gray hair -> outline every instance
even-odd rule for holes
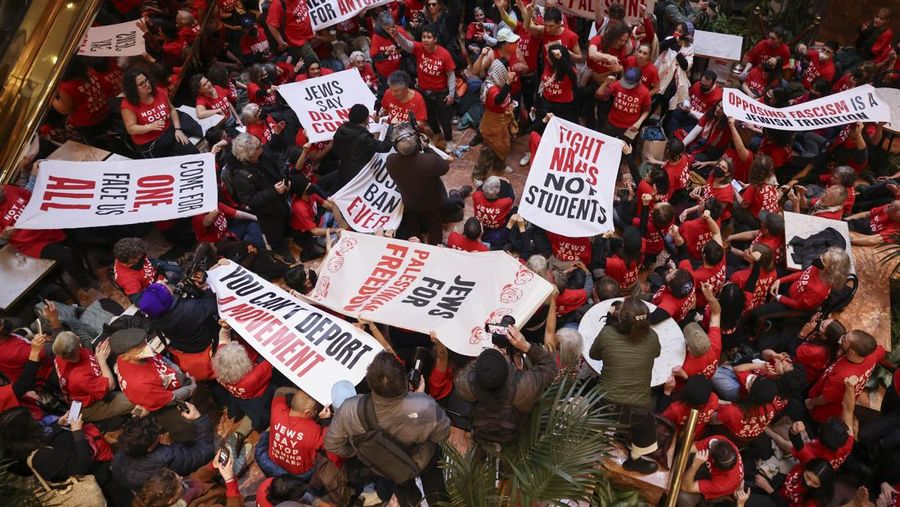
[[[52,352],[58,357],[65,359],[74,359],[78,354],[81,344],[80,338],[74,333],[70,331],[64,331],[59,333],[52,343]]]
[[[239,381],[245,376],[250,373],[253,368],[253,364],[249,358],[243,346],[237,342],[232,342],[219,347],[213,357],[212,364],[213,369],[219,381],[226,384],[233,384]]]
[[[260,106],[254,103],[250,103],[243,107],[241,114],[241,120],[245,123],[255,120],[260,110]]]
[[[351,63],[357,61],[365,61],[365,55],[360,51],[354,51],[349,55],[349,59]]]
[[[501,187],[501,181],[499,177],[495,176],[489,176],[484,182],[481,189],[484,194],[489,197],[494,197],[498,195],[500,191]]]
[[[563,327],[556,332],[556,339],[558,343],[558,353],[562,367],[579,364],[582,354],[583,346],[583,337],[577,329]]]
[[[549,266],[548,259],[539,254],[535,254],[528,258],[527,263],[527,267],[536,273],[540,275],[546,272]]]
[[[254,152],[258,149],[261,144],[258,138],[246,132],[238,135],[232,142],[231,147],[234,157],[241,162],[250,162],[253,156]]]

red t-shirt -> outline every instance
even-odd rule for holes
[[[805,311],[812,310],[820,305],[827,298],[832,288],[822,280],[819,270],[816,266],[812,266],[802,271],[781,278],[780,281],[781,286],[790,283],[788,296],[782,296],[778,298],[779,302],[792,309]]]
[[[247,56],[256,54],[259,59],[269,60],[272,56],[270,44],[263,28],[257,26],[241,38],[239,42],[240,49],[242,54]]]
[[[634,286],[637,281],[639,273],[642,267],[642,259],[639,259],[630,265],[626,265],[625,260],[616,255],[606,257],[606,266],[604,270],[605,274],[614,279],[619,285],[622,290],[626,290]]]
[[[297,74],[294,81],[297,82],[301,82],[307,79],[311,79],[328,75],[334,73],[334,70],[324,67],[320,67],[320,76],[310,76],[306,73],[301,73]]]
[[[826,403],[810,410],[810,415],[815,421],[822,423],[830,417],[840,417],[842,412],[842,402],[845,388],[844,379],[855,375],[860,378],[856,388],[856,397],[860,395],[875,366],[884,356],[887,351],[879,344],[873,353],[865,357],[861,363],[854,363],[849,361],[846,356],[842,357],[826,369],[818,380],[809,391],[808,398],[812,399],[821,396],[825,399]]]
[[[85,407],[91,406],[95,402],[104,398],[110,388],[108,379],[103,376],[99,363],[93,354],[85,348],[80,348],[78,361],[74,363],[55,357],[54,362],[61,389],[68,401],[76,400],[82,402]]]
[[[472,240],[455,231],[451,231],[448,236],[446,244],[449,247],[453,249],[469,252],[483,252],[491,250],[484,243],[478,240]]]
[[[716,106],[722,99],[723,92],[721,87],[717,85],[707,93],[701,93],[700,84],[698,80],[690,89],[689,95],[690,101],[690,106],[691,110],[705,113]]]
[[[648,217],[645,238],[645,253],[648,254],[653,255],[661,253],[663,248],[664,242],[663,238],[667,233],[669,229],[674,222],[674,218],[660,230],[657,227],[651,217]],[[640,225],[640,217],[634,217],[632,224],[636,226]]]
[[[660,80],[658,70],[652,62],[649,62],[642,67],[638,67],[637,63],[636,56],[632,55],[625,58],[623,66],[624,69],[637,68],[641,71],[641,83],[646,87],[648,91],[652,89],[659,84]]]
[[[237,382],[233,384],[229,384],[219,381],[219,383],[229,391],[235,397],[241,399],[252,399],[260,397],[264,394],[270,383],[273,371],[271,363],[265,361],[256,364],[251,371]]]
[[[747,59],[752,65],[756,66],[772,57],[780,57],[784,66],[788,65],[791,57],[789,48],[786,44],[782,43],[774,48],[767,39],[758,42],[750,51]]]
[[[290,409],[285,396],[275,396],[272,401],[268,456],[278,465],[294,475],[302,474],[310,470],[315,461],[317,452],[323,445],[326,429],[310,419],[290,415]]]
[[[760,66],[755,66],[749,72],[744,82],[753,93],[758,97],[762,96],[766,91],[766,87],[769,80],[765,70]]]
[[[66,241],[66,234],[60,229],[45,230],[17,229],[9,239],[9,243],[24,255],[35,258],[39,258],[42,250],[48,245]],[[3,186],[6,196],[4,201],[0,203],[0,232],[14,226],[31,198],[31,192],[23,188],[8,184]]]
[[[827,460],[836,471],[842,465],[852,450],[855,439],[849,434],[848,438],[842,446],[836,450],[832,450],[828,448],[817,438],[809,442],[800,450],[792,450],[792,455],[800,462],[799,466],[801,467],[813,459],[819,458]]]
[[[513,204],[513,199],[509,197],[498,198],[492,201],[488,200],[481,190],[477,190],[472,196],[474,216],[478,219],[484,229],[496,229],[506,226]]]
[[[426,108],[423,96],[417,90],[412,90],[413,94],[412,98],[404,102],[398,101],[389,89],[384,95],[381,102],[381,107],[385,109],[388,114],[388,124],[408,123],[409,119],[409,112],[412,111],[417,122],[422,121],[427,121],[428,117]]]
[[[783,261],[785,253],[785,249],[784,248],[785,244],[783,236],[773,236],[759,232],[755,238],[751,242],[751,246],[758,244],[762,244],[770,248],[773,252],[776,265],[780,265]]]
[[[592,247],[590,242],[590,238],[571,238],[547,231],[546,235],[551,244],[553,255],[558,259],[562,261],[576,261],[580,260],[586,265],[590,264],[592,256]]]
[[[649,111],[651,100],[648,89],[640,84],[630,89],[623,87],[619,81],[617,81],[609,85],[608,89],[613,98],[613,103],[607,119],[612,126],[619,128],[628,128],[632,127],[644,111]]]
[[[287,15],[285,21],[284,10],[282,7],[282,1],[271,1],[266,22],[269,26],[284,27],[284,31],[285,41],[291,46],[298,47],[303,45],[315,37],[312,26],[309,11],[305,0],[284,0],[284,5],[287,10]]]
[[[690,178],[690,167],[691,157],[683,155],[676,161],[666,161],[662,167],[668,175],[669,183],[669,193],[668,197],[670,197],[678,190],[686,188]]]
[[[679,232],[685,242],[690,257],[700,260],[702,259],[702,247],[709,241],[713,240],[713,234],[710,230],[704,218],[700,218],[689,220],[682,223],[679,227]]]
[[[680,430],[686,422],[692,408],[695,408],[680,400],[672,402],[660,415],[675,424],[676,430]],[[697,427],[694,435],[701,435],[711,417],[716,411],[719,405],[719,398],[715,393],[711,393],[706,404],[698,408],[699,412]]]
[[[422,43],[414,42],[413,55],[416,57],[417,67],[418,88],[423,91],[432,91],[436,92],[447,91],[447,73],[455,70],[456,66],[450,54],[446,49],[438,44],[433,52],[428,52]],[[455,92],[454,89],[449,92]]]
[[[503,100],[499,100],[499,95],[501,91],[501,88],[497,86],[490,86],[486,92],[484,104],[485,109],[494,113],[504,113],[509,107],[512,101],[511,94],[507,94]]]
[[[900,232],[900,224],[891,220],[887,213],[888,204],[873,208],[870,213],[870,226],[873,233],[881,235],[886,242],[893,241],[892,236]]]
[[[259,94],[261,88],[258,84],[248,80],[247,87],[247,97],[249,102],[262,106],[267,105],[273,105],[276,103],[277,99],[275,94],[265,94],[260,97]]]
[[[519,50],[521,50],[525,60],[525,63],[528,67],[528,73],[534,72],[537,67],[541,38],[534,36],[531,32],[526,30],[522,23],[518,23],[515,32],[520,37],[517,44]]]
[[[722,204],[723,208],[721,215],[720,220],[728,220],[731,216],[731,208],[735,199],[734,192],[734,188],[729,184],[725,186],[716,186],[710,182],[700,189],[703,199],[715,198],[717,200]]]
[[[764,210],[770,213],[777,213],[781,211],[779,203],[780,195],[778,187],[770,184],[765,183],[760,185],[748,185],[742,192],[741,196],[748,210],[754,217],[759,217],[760,211]]]
[[[0,338],[0,371],[12,384],[21,376],[30,355],[30,343],[20,336],[15,334],[11,334]],[[47,354],[42,351],[41,355],[42,363]],[[38,377],[44,378],[39,371]]]
[[[828,349],[824,346],[816,343],[808,342],[804,342],[797,347],[794,360],[798,363],[803,365],[805,369],[807,381],[809,385],[815,384],[820,378],[822,374],[828,367],[829,353]]]
[[[785,165],[791,159],[791,146],[779,146],[771,142],[767,139],[764,139],[758,151],[759,154],[764,154],[772,158],[773,162],[773,167],[777,169]]]
[[[635,190],[636,198],[636,213],[639,218],[643,212],[644,207],[643,200],[643,196],[648,194],[651,198],[650,203],[647,205],[652,209],[658,203],[663,202],[667,202],[668,198],[667,194],[662,194],[656,193],[655,187],[647,181],[642,179],[639,182]]]
[[[696,299],[695,294],[696,290],[692,291],[689,295],[683,298],[678,298],[674,296],[666,285],[663,285],[654,295],[651,302],[659,308],[665,310],[677,323],[686,317],[687,313],[695,307]]]
[[[384,37],[376,32],[372,36],[372,40],[370,48],[370,53],[376,72],[382,77],[387,78],[392,73],[400,69],[402,53],[391,37]],[[398,33],[408,39],[412,39],[404,29],[398,27]]]
[[[72,79],[64,81],[59,84],[59,91],[69,96],[72,100],[72,106],[68,116],[69,123],[76,127],[93,126],[104,120],[110,113],[106,94],[100,81],[95,72],[89,71],[86,79]]]
[[[769,289],[777,278],[777,273],[774,269],[766,272],[761,269],[752,293],[745,293],[747,296],[745,304],[745,311],[750,311],[765,303],[767,298]],[[736,272],[731,275],[731,281],[743,289],[751,273],[752,268],[747,268]]]
[[[786,401],[776,396],[773,402],[765,405],[741,407],[737,404],[731,404],[719,407],[718,412],[718,418],[727,429],[735,436],[742,439],[749,439],[760,436],[778,413],[787,405]]]
[[[624,64],[624,61],[630,48],[626,42],[621,48],[609,49],[603,49],[602,42],[603,34],[599,34],[589,40],[589,45],[597,47],[598,51],[616,57],[623,64],[624,70],[630,67]],[[597,74],[604,74],[610,72],[611,66],[606,63],[587,58],[586,63],[591,70]]]
[[[156,270],[151,263],[149,259],[145,257],[142,269],[136,270],[123,264],[117,258],[114,262],[114,278],[116,283],[123,291],[128,296],[139,293],[152,283],[162,278],[162,276],[157,274]]]
[[[730,147],[725,150],[723,157],[732,160],[732,175],[734,179],[743,182],[747,182],[749,178],[749,170],[753,160],[754,154],[753,152],[749,152],[749,158],[745,161],[739,157],[736,149]]]
[[[564,27],[560,34],[554,35],[550,34],[545,31],[541,39],[541,44],[544,49],[543,51],[545,59],[545,68],[550,66],[549,55],[548,48],[552,45],[559,44],[571,52],[578,44],[578,35],[568,28]]]
[[[218,207],[219,213],[216,217],[215,221],[208,227],[203,225],[206,214],[200,214],[192,217],[192,227],[198,242],[204,242],[217,243],[226,237],[228,233],[228,219],[236,217],[236,210],[233,208],[222,203],[218,203]]]
[[[560,293],[557,298],[557,316],[563,316],[568,314],[577,309],[586,303],[588,299],[588,293],[583,289],[567,289]]]
[[[291,204],[291,208],[292,212],[289,225],[294,231],[306,232],[311,230],[320,226],[320,223],[315,220],[318,206],[325,202],[319,195],[311,194],[308,201],[300,198],[294,198]]]
[[[573,82],[567,73],[561,81],[557,81],[552,68],[546,65],[541,78],[541,85],[543,89],[542,94],[544,98],[550,102],[559,103],[568,103],[574,100]]]
[[[725,442],[733,447],[736,455],[736,462],[732,468],[728,470],[722,470],[714,466],[711,460],[706,461],[706,466],[709,472],[710,478],[697,481],[699,491],[706,500],[710,500],[726,496],[730,496],[743,484],[743,467],[741,457],[737,448],[732,442],[722,435],[715,435],[695,442],[694,447],[698,450],[708,450],[712,441],[716,441]]]
[[[165,120],[164,129],[131,136],[134,143],[138,145],[145,145],[155,140],[161,136],[164,130],[168,128],[171,124],[169,103],[166,89],[162,87],[157,87],[151,103],[147,104],[141,103],[137,104],[133,104],[126,99],[122,100],[121,107],[133,112],[137,118],[136,125],[147,125],[161,119]]]
[[[701,287],[705,284],[711,285],[714,293],[718,295],[725,283],[726,269],[725,256],[717,266],[708,266],[704,264],[695,270],[689,260],[684,260],[679,263],[679,267],[692,273],[696,287]],[[696,304],[697,308],[705,308],[707,305],[707,301],[701,290],[696,291]]]
[[[117,374],[122,391],[131,402],[141,406],[152,412],[162,408],[173,400],[173,391],[181,387],[176,376],[176,372],[159,354],[143,362],[137,363],[123,360],[120,356],[117,360]]]
[[[835,73],[835,67],[832,59],[829,59],[824,62],[820,61],[818,50],[811,49],[807,51],[807,56],[809,63],[803,75],[802,83],[806,89],[811,89],[813,82],[820,78],[824,79],[830,83],[833,81]]]
[[[201,94],[197,96],[196,103],[197,106],[203,105],[208,110],[219,110],[221,115],[223,113],[226,119],[232,115],[229,106],[232,99],[228,90],[217,85],[213,85],[218,97],[212,98]]]
[[[696,357],[686,354],[682,367],[689,377],[700,374],[711,380],[715,373],[722,351],[722,344],[721,331],[719,327],[711,327],[708,333],[710,344],[710,348],[703,356]]]

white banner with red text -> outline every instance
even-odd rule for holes
[[[546,230],[569,237],[587,237],[613,230],[613,197],[624,142],[557,117],[553,117],[548,124],[537,149],[526,181],[518,213],[527,220]]]
[[[343,71],[279,86],[278,91],[297,115],[311,143],[331,140],[337,128],[348,120],[349,110],[354,104],[364,104],[372,114],[376,98],[355,68]]]
[[[878,96],[876,89],[870,85],[864,85],[808,102],[782,108],[773,108],[757,100],[734,88],[723,88],[724,111],[727,116],[743,122],[779,130],[794,131],[806,131],[858,122],[891,122],[890,105]]]
[[[214,154],[209,153],[141,160],[94,161],[81,162],[46,160],[41,162],[31,199],[15,225],[19,229],[68,229],[152,222],[189,217],[217,209],[218,191],[216,181]]]
[[[331,388],[338,381],[347,380],[356,385],[364,378],[367,367],[383,347],[371,336],[349,323],[296,298],[280,288],[237,264],[228,262],[208,270],[208,283],[217,296],[219,314],[243,339],[292,382],[323,405],[331,404]]]
[[[314,31],[318,31],[354,17],[358,14],[375,7],[387,4],[395,0],[306,0],[312,26]]]
[[[608,11],[611,4],[618,3],[624,7],[626,15],[625,21],[630,24],[638,24],[643,17],[645,13],[652,14],[657,0],[559,0],[559,7],[565,14],[592,20],[595,20],[595,11],[599,7],[605,15]],[[537,3],[543,6],[544,2],[541,0]],[[596,32],[592,31],[592,37]]]
[[[360,232],[371,233],[379,229],[386,230],[397,230],[402,219],[403,207],[401,197],[394,182],[386,170],[386,160],[390,153],[376,153],[354,178],[334,194],[331,198],[338,207],[343,217],[353,229]]]
[[[146,53],[144,34],[137,25],[138,19],[127,22],[103,26],[90,27],[78,50],[78,55],[98,57],[136,56]]]
[[[431,245],[345,231],[322,263],[318,282],[311,296],[312,301],[343,314],[427,334],[434,330],[439,340],[450,350],[468,356],[476,356],[486,347],[491,347],[491,334],[485,331],[485,324],[499,322],[504,315],[512,315],[518,326],[522,326],[549,296],[552,290],[551,284],[504,252],[469,253]]]

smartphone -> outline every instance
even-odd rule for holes
[[[220,465],[225,466],[230,458],[230,451],[227,447],[223,448],[219,451],[218,457],[218,461]]]
[[[82,402],[76,400],[72,402],[67,418],[67,421],[71,422],[77,420],[81,413],[82,406]]]

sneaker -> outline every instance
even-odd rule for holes
[[[644,475],[648,475],[657,471],[659,467],[657,463],[641,458],[633,461],[630,457],[623,462],[622,467],[626,470],[638,473]]]
[[[465,199],[473,193],[473,187],[469,185],[463,185],[463,186],[459,188],[459,194],[461,199]]]
[[[502,172],[505,174],[510,174],[514,172],[514,170],[512,167],[508,166],[506,166],[503,170]]]
[[[524,167],[525,166],[529,164],[531,160],[531,155],[530,151],[527,151],[519,161],[519,165]]]

